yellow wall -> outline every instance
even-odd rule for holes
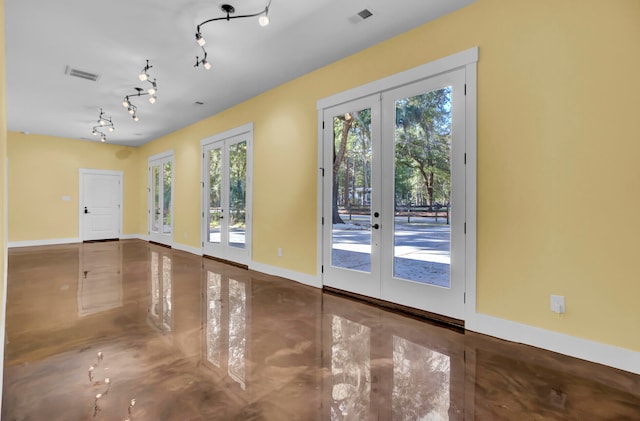
[[[125,198],[125,232],[146,233],[147,157],[173,148],[175,156],[175,241],[198,249],[200,238],[200,139],[251,122],[255,124],[253,261],[305,274],[316,274],[317,125],[316,100],[475,46],[480,46],[478,98],[478,309],[482,313],[640,352],[640,336],[632,334],[640,323],[636,302],[640,294],[640,267],[635,261],[640,230],[640,196],[636,193],[640,172],[640,137],[636,122],[640,113],[640,84],[635,82],[640,64],[640,3],[636,0],[550,0],[530,1],[479,0],[471,6],[278,87],[233,108],[139,148],[132,156],[135,168],[127,167],[127,174],[136,174],[137,190]],[[10,173],[10,240],[76,237],[77,213],[62,210],[61,194],[77,195],[77,167],[127,165],[101,145],[50,139],[12,134],[9,139]],[[32,212],[44,197],[58,219],[67,215],[72,222],[62,231]],[[567,314],[560,320],[549,311],[549,294],[566,295]],[[61,179],[35,192],[33,174],[54,174],[52,166],[61,169]],[[85,147],[98,157],[94,163],[84,154],[67,159],[66,154]],[[29,191],[26,201],[16,192]],[[283,257],[277,257],[276,248],[283,247]],[[63,161],[48,159],[53,154]]]
[[[316,100],[474,46],[480,46],[478,117],[478,308],[481,313],[639,351],[640,336],[627,334],[636,330],[640,319],[634,300],[640,295],[640,267],[635,264],[635,241],[640,235],[640,198],[635,194],[640,168],[635,162],[640,151],[636,121],[640,113],[640,84],[635,83],[640,62],[640,1],[618,0],[614,2],[565,0],[523,1],[481,0],[469,7],[299,78],[204,121],[143,147],[141,157],[171,149],[176,150],[176,240],[197,248],[199,236],[199,140],[251,121],[255,123],[254,206],[254,261],[312,275],[316,270],[316,178],[317,172]],[[551,293],[566,295],[567,313],[561,321],[548,310]],[[277,257],[277,247],[283,247],[284,257]]]
[[[124,202],[123,235],[136,233],[135,211],[140,182],[137,171],[137,149],[93,142],[11,132],[8,136],[9,176],[9,242],[36,240],[78,238],[79,168],[123,171],[123,198]],[[61,196],[70,196],[71,201],[63,201]]]

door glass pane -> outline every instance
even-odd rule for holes
[[[160,198],[160,166],[155,164],[152,168],[152,231],[158,233],[160,232],[161,221]]]
[[[209,151],[209,201],[208,224],[209,235],[208,236],[209,242],[219,244],[221,240],[221,197],[221,185],[222,181],[221,162],[222,150],[218,148]]]
[[[172,162],[166,162],[163,166],[163,234],[170,234],[172,231]]]
[[[395,108],[395,178],[394,259],[394,277],[445,287],[450,287],[451,201],[451,86],[437,90],[396,101]]]
[[[247,142],[243,141],[229,147],[229,196],[228,231],[229,233],[228,244],[233,247],[244,248],[246,241],[245,235],[246,225],[246,150]]]
[[[372,145],[371,140],[371,108],[347,113],[333,117],[333,126],[334,140],[333,144],[332,195],[332,246],[331,265],[336,267],[367,272],[371,272],[371,197],[372,193],[371,176]]]

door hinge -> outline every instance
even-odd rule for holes
[[[467,224],[465,221],[464,226],[464,234],[468,233],[467,232]]]
[[[322,129],[326,128],[325,127],[325,123],[323,120],[322,125]]]
[[[322,217],[321,220],[321,225],[324,225],[324,217]]]
[[[324,267],[325,266],[321,265],[321,273],[324,273]]]
[[[463,293],[463,303],[466,304],[466,293],[467,292]]]
[[[326,176],[325,175],[325,171],[324,168],[320,167],[322,168],[318,168],[320,169],[322,173],[322,177]]]
[[[467,93],[467,84],[465,84],[464,87],[464,94],[466,97]]]
[[[202,244],[202,247],[204,247],[204,242],[200,243]]]
[[[204,210],[202,213],[202,218],[204,218]]]
[[[464,163],[466,166],[467,162],[467,155],[465,152],[464,157]]]

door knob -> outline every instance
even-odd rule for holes
[[[88,210],[86,206],[84,208],[84,212],[85,214],[89,214],[90,212]]]
[[[372,227],[372,228],[377,229],[379,229],[380,225],[379,227],[379,224],[375,223],[377,224],[373,224]]]

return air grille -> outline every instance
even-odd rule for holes
[[[64,73],[70,76],[76,77],[87,80],[94,81],[94,82],[99,80],[100,76],[96,74],[84,71],[67,66]]]
[[[373,14],[370,10],[366,9],[364,9],[358,13],[358,17],[359,16],[364,20],[372,16]]]

